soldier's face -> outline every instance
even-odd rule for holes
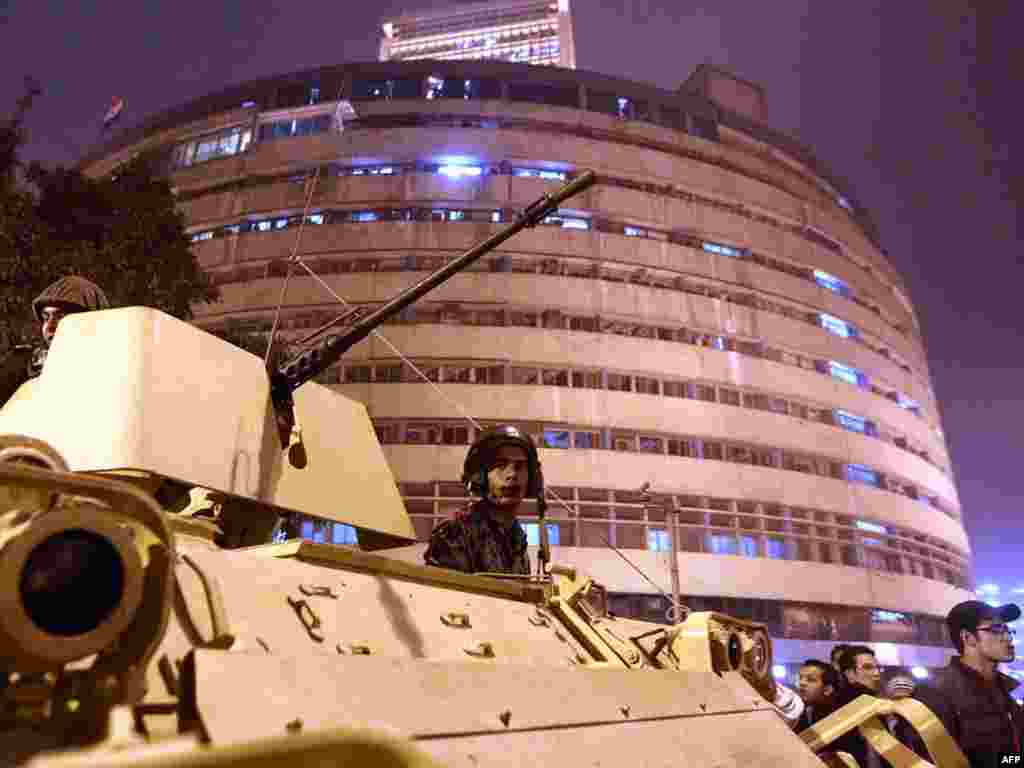
[[[513,510],[523,499],[527,490],[529,471],[528,457],[524,448],[512,445],[506,445],[498,448],[487,475],[488,481],[488,500],[496,507]]]
[[[43,308],[41,312],[42,322],[41,332],[46,345],[49,346],[57,329],[59,322],[67,313],[65,309],[57,307],[48,306]]]
[[[825,683],[821,669],[814,666],[805,666],[800,669],[798,685],[799,695],[806,704],[817,705],[825,702],[833,693],[832,686]]]

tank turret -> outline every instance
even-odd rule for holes
[[[714,613],[693,613],[670,627],[610,615],[605,590],[582,571],[553,562],[537,577],[470,575],[411,562],[406,554],[416,536],[364,406],[310,379],[389,317],[594,180],[588,174],[529,207],[520,220],[316,348],[272,368],[247,352],[155,310],[133,307],[69,316],[62,321],[41,376],[24,385],[0,412],[0,741],[10,764],[50,768],[81,766],[409,766],[758,765],[815,766],[831,740],[854,727],[867,734],[896,703],[860,700],[823,723],[828,727],[795,735],[776,710],[770,639],[765,626]],[[268,544],[276,521],[294,512],[355,526],[359,546],[338,546],[295,540]],[[934,743],[939,733],[928,713],[900,704]],[[190,513],[212,503],[221,511],[217,521]]]

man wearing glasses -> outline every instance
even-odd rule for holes
[[[949,636],[959,655],[952,658],[948,666],[938,671],[930,681],[916,687],[914,697],[926,705],[936,714],[967,757],[972,768],[998,766],[1003,755],[1020,755],[1024,734],[1024,710],[1011,697],[1010,693],[1019,683],[998,671],[998,664],[1015,660],[1014,630],[1007,625],[1022,616],[1020,608],[1013,604],[994,607],[979,601],[966,601],[954,606],[946,618]],[[908,742],[922,757],[928,755],[920,739],[914,738]]]
[[[839,709],[862,695],[879,697],[881,689],[881,670],[872,648],[861,645],[849,645],[844,648],[838,659],[841,678],[845,681],[835,696],[835,709]],[[887,768],[889,764],[872,749],[857,729],[853,729],[832,743],[830,750],[848,752],[862,768]]]

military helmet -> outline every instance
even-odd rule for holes
[[[541,467],[537,450],[531,438],[513,425],[501,425],[484,431],[469,449],[464,464],[462,483],[469,486],[472,493],[487,496],[487,472],[498,448],[504,445],[513,445],[525,449],[528,461],[528,486],[525,494],[526,498],[536,498],[542,491]]]
[[[83,311],[102,310],[110,307],[110,302],[102,289],[90,280],[76,275],[69,275],[58,280],[47,287],[32,303],[33,310],[37,319],[41,321],[43,309],[48,306],[60,307],[72,311]]]

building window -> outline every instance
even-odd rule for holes
[[[850,297],[850,291],[848,285],[838,278],[826,272],[819,270],[814,270],[814,280],[821,286],[835,293],[848,298]]]
[[[755,537],[746,535],[740,536],[741,548],[741,552],[744,556],[751,557],[758,557],[758,552],[757,541]]]
[[[834,412],[835,421],[841,426],[849,430],[866,434],[868,431],[868,423],[864,418],[856,416],[845,411],[836,409]]]
[[[738,546],[736,536],[732,534],[713,533],[709,535],[709,551],[714,554],[721,555],[734,555],[738,554]]]
[[[766,549],[766,557],[773,559],[786,559],[785,550],[785,542],[781,539],[773,537],[769,537],[765,539]]]
[[[855,327],[832,315],[825,313],[819,313],[819,320],[822,328],[838,336],[845,338],[857,338],[857,333]]]
[[[709,242],[702,242],[702,247],[705,251],[721,255],[732,257],[737,257],[741,255],[739,249],[717,243]]]
[[[847,479],[851,482],[855,482],[871,486],[878,487],[879,482],[877,473],[865,466],[857,464],[849,464],[847,467]]]
[[[656,529],[648,529],[647,534],[647,547],[649,551],[664,552],[671,552],[671,547],[670,536],[668,530]]]
[[[665,381],[663,387],[664,395],[670,397],[684,398],[688,397],[688,385],[686,382],[670,381]]]
[[[259,141],[265,141],[318,134],[327,132],[331,126],[332,117],[328,113],[307,118],[277,121],[270,123],[264,123],[259,126]]]
[[[331,540],[332,543],[338,545],[358,545],[358,536],[356,528],[350,525],[339,523],[334,523]]]
[[[574,444],[576,449],[600,449],[601,445],[600,432],[579,431],[574,434]]]
[[[640,436],[639,441],[639,452],[662,454],[664,453],[664,442],[661,438]]]
[[[828,371],[831,376],[857,386],[864,388],[868,386],[868,379],[862,372],[855,368],[833,361],[828,361]]]
[[[545,429],[543,435],[543,445],[547,448],[554,448],[566,449],[570,448],[570,432],[566,430]]]
[[[172,156],[172,167],[176,169],[186,167],[218,158],[234,155],[245,151],[250,143],[252,136],[251,129],[235,128],[178,145],[174,150]]]
[[[681,439],[669,439],[667,442],[667,451],[668,455],[684,457],[694,457],[695,453],[689,440]]]
[[[445,426],[442,430],[442,444],[447,445],[465,445],[469,443],[468,427],[458,426]]]
[[[900,407],[910,411],[916,415],[920,416],[920,408],[918,403],[912,399],[901,394],[897,394],[897,403]]]
[[[540,532],[539,523],[523,523],[522,525],[527,537],[527,542],[529,546],[540,546]],[[548,534],[549,544],[552,546],[560,546],[560,529],[557,523],[547,523],[546,526]]]
[[[631,377],[627,375],[615,373],[607,373],[607,385],[608,389],[613,391],[632,392]]]

